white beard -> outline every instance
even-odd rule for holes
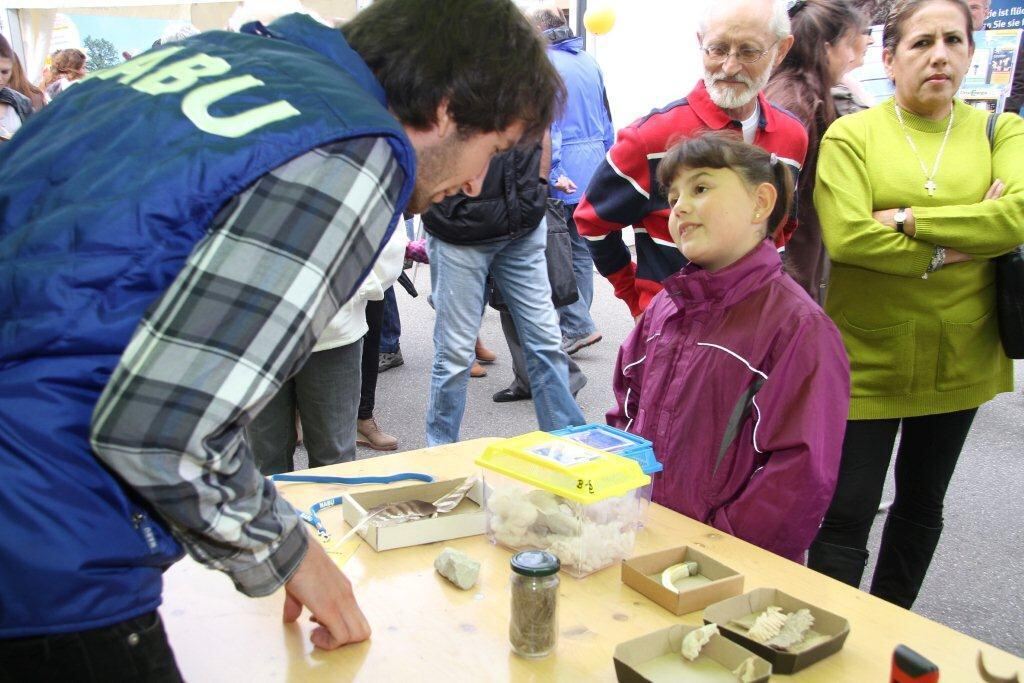
[[[711,99],[718,106],[724,109],[736,109],[747,105],[766,86],[771,74],[771,69],[766,69],[755,82],[740,74],[733,76],[731,80],[736,80],[745,84],[748,88],[738,92],[730,87],[719,86],[717,82],[725,77],[706,71],[704,75],[704,83]],[[768,54],[763,58],[769,58]]]

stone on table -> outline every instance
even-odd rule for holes
[[[454,548],[446,547],[435,560],[434,566],[438,573],[463,590],[468,590],[474,586],[479,576],[480,563]]]

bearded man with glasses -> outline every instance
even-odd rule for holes
[[[616,296],[626,302],[633,316],[638,317],[661,287],[661,281],[687,264],[668,233],[669,209],[662,189],[656,179],[656,167],[672,143],[712,130],[733,129],[747,141],[776,154],[794,173],[794,187],[807,150],[807,135],[803,124],[793,115],[769,103],[761,93],[775,67],[781,62],[793,43],[786,3],[779,0],[729,0],[712,4],[703,16],[697,38],[703,57],[704,77],[686,97],[658,109],[619,131],[616,142],[593,177],[574,215],[580,234],[587,238],[598,271],[612,283]],[[634,264],[620,231],[628,225],[635,227],[637,260]],[[780,251],[797,225],[793,216],[775,238]]]

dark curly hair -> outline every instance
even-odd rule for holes
[[[520,121],[525,124],[528,138],[539,139],[561,109],[565,99],[564,84],[548,58],[540,35],[511,0],[378,0],[340,28],[350,44],[374,72],[386,92],[389,106],[402,123],[421,131],[434,124],[440,103],[447,101],[448,111],[463,135],[501,131]]]

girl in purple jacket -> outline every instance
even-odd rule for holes
[[[608,423],[651,440],[665,471],[655,476],[653,501],[800,563],[817,531],[834,491],[849,401],[849,367],[839,333],[830,319],[786,273],[770,237],[787,219],[792,192],[790,172],[772,155],[729,134],[709,134],[684,141],[670,149],[658,167],[658,179],[668,194],[670,235],[689,264],[667,280],[620,349],[614,381],[617,405],[607,415]]]

